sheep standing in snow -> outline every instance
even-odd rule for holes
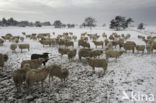
[[[142,53],[144,53],[145,45],[136,45],[136,50],[139,51],[137,52],[142,51]]]
[[[83,40],[79,40],[78,42],[78,46],[81,46],[85,48],[85,47],[90,48],[90,44],[87,42]]]
[[[78,55],[79,53],[79,59],[81,62],[81,57],[90,57],[90,53],[91,49],[80,49]]]
[[[150,45],[146,45],[146,49],[147,53],[151,53],[152,51],[152,46]]]
[[[152,42],[151,47],[152,45],[152,53],[155,48],[156,50],[156,42]]]
[[[0,52],[0,68],[1,66],[3,70],[4,64],[8,59],[8,55],[6,54],[1,54]]]
[[[95,45],[97,49],[97,46],[102,46],[103,49],[103,41],[93,41],[93,42]]]
[[[65,43],[66,48],[67,47],[71,46],[74,47],[74,43],[72,41],[68,41],[68,39]]]
[[[124,47],[125,51],[130,50],[134,51],[132,52],[134,53],[136,45],[136,43],[132,41],[127,41],[124,45]]]
[[[3,45],[4,41],[5,40],[0,39],[0,46]]]
[[[16,50],[17,46],[17,44],[11,44],[10,47],[11,50],[14,51]]]
[[[68,57],[69,61],[73,59],[76,55],[76,49],[73,50],[68,52]]]
[[[42,89],[43,91],[43,85],[44,81],[47,77],[49,73],[49,69],[46,67],[42,68],[36,69],[32,69],[26,73],[26,87],[29,88],[36,82],[41,82]]]
[[[59,48],[58,51],[61,55],[61,57],[65,54],[69,54],[67,53],[71,50],[67,48]]]
[[[38,58],[40,59],[27,60],[22,61],[21,66],[22,69],[25,64],[29,64],[31,69],[36,69],[40,67],[41,67],[42,64],[44,60],[43,58]]]
[[[42,58],[44,59],[43,64],[45,67],[46,63],[47,61],[48,63],[49,58],[48,54],[50,53],[44,53],[42,54],[32,54],[31,56],[31,60]]]
[[[106,47],[109,42],[109,40],[107,39],[104,40],[105,45]]]
[[[18,46],[21,50],[21,54],[23,49],[28,49],[29,52],[30,48],[30,45],[28,44],[19,44]]]
[[[118,57],[119,58],[124,52],[125,51],[118,51],[110,50],[106,50],[106,59],[108,60],[110,58],[116,58],[116,62]]]
[[[55,64],[51,65],[47,68],[51,68],[48,70],[50,70],[49,75],[49,84],[50,82],[50,78],[54,79],[53,78],[53,76],[60,78],[62,80],[64,80],[64,85],[65,83],[65,81],[68,76],[69,76],[69,72],[68,69],[64,68],[62,68],[59,66]]]
[[[94,57],[94,58],[103,54],[103,51],[101,50],[93,50],[89,52],[90,57]]]
[[[106,50],[112,50],[113,48],[112,42],[110,41],[107,45],[105,49]]]
[[[13,79],[15,86],[17,89],[18,92],[18,87],[21,92],[21,88],[20,88],[23,82],[25,82],[26,77],[26,73],[30,70],[30,65],[29,64],[25,64],[23,67],[23,68],[18,69],[13,72]]]
[[[104,75],[107,69],[107,65],[108,65],[106,60],[104,59],[97,59],[87,58],[88,65],[89,64],[92,68],[94,73],[95,71],[95,67],[102,67],[104,71]]]
[[[24,37],[20,37],[19,39],[23,42],[24,41]]]

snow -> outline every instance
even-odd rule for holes
[[[79,103],[83,102],[88,103],[131,103],[134,101],[128,100],[122,100],[123,92],[124,90],[129,95],[132,91],[136,92],[140,92],[146,94],[152,94],[156,96],[156,52],[152,54],[144,54],[135,52],[134,54],[131,52],[124,53],[115,63],[115,59],[110,59],[108,64],[108,68],[106,73],[103,77],[99,76],[102,71],[102,68],[95,68],[96,72],[94,75],[92,72],[92,68],[86,64],[86,61],[80,62],[77,55],[73,62],[69,62],[66,56],[60,57],[57,46],[53,46],[51,47],[47,46],[43,47],[38,41],[28,40],[30,39],[25,39],[24,43],[29,43],[31,46],[29,51],[25,50],[22,54],[18,48],[14,54],[9,48],[11,43],[8,41],[5,42],[3,46],[0,46],[0,53],[7,53],[9,56],[9,60],[5,64],[5,69],[0,71],[0,101],[4,102],[5,101],[9,102],[16,101],[25,101],[28,97],[32,100],[38,103],[45,102],[49,103],[57,101],[58,102],[68,102]],[[39,85],[35,85],[33,88],[33,92],[30,96],[25,93],[25,87],[22,91],[23,94],[18,94],[17,96],[14,86],[12,78],[12,72],[20,67],[22,60],[30,59],[31,54],[36,53],[40,54],[44,52],[48,52],[52,54],[48,55],[53,59],[48,60],[48,64],[54,64],[52,63],[58,64],[69,69],[70,73],[67,83],[67,87],[64,87],[62,82],[57,78],[52,81],[50,87],[48,83],[48,77],[45,84],[45,90],[43,93]],[[14,35],[18,35],[23,36],[21,32],[26,32],[26,34],[37,33],[51,33],[55,32],[56,36],[52,35],[52,39],[57,36],[57,34],[61,34],[64,32],[73,32],[74,35],[78,36],[78,40],[80,38],[80,34],[84,32],[92,33],[92,34],[96,33],[100,35],[104,32],[108,35],[114,32],[116,32],[119,34],[130,34],[131,36],[129,40],[134,41],[138,44],[142,44],[145,45],[145,43],[137,38],[138,35],[148,36],[149,35],[156,36],[156,34],[150,32],[155,32],[155,27],[150,27],[146,30],[140,31],[134,29],[130,29],[125,31],[112,31],[107,28],[96,28],[91,30],[89,29],[81,29],[77,28],[73,29],[55,29],[51,27],[43,27],[39,28],[33,27],[24,27],[26,28],[18,27],[0,27],[0,36],[10,33]],[[90,40],[91,48],[95,48],[94,44]],[[74,43],[74,48],[81,49],[77,47],[77,42]],[[149,101],[141,101],[141,103],[149,103]],[[105,58],[105,55],[103,55],[99,58]],[[101,36],[99,40],[104,40]],[[99,46],[98,49],[102,49]]]

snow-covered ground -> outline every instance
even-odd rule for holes
[[[24,43],[29,43],[31,46],[30,51],[25,50],[22,54],[18,48],[15,53],[11,53],[13,52],[9,49],[10,42],[6,41],[3,46],[0,46],[0,53],[7,53],[9,56],[9,60],[5,64],[5,69],[0,71],[0,103],[7,102],[5,103],[14,102],[24,103],[30,101],[34,103],[65,103],[65,102],[70,103],[82,103],[80,102],[89,103],[155,103],[156,101],[156,51],[152,54],[147,54],[145,50],[145,54],[135,52],[134,55],[132,52],[124,53],[115,63],[115,59],[110,59],[108,65],[108,69],[106,73],[103,77],[99,77],[99,75],[102,71],[102,68],[96,68],[96,73],[92,75],[92,68],[86,64],[85,59],[80,62],[77,55],[73,62],[69,62],[66,55],[61,58],[58,52],[58,47],[56,46],[48,47],[50,46],[43,47],[38,41],[28,40],[30,39],[25,39]],[[31,94],[26,94],[25,87],[21,93],[17,93],[13,83],[12,76],[12,72],[20,67],[20,64],[22,60],[30,59],[31,54],[36,53],[42,53],[47,52],[51,53],[49,58],[53,58],[48,61],[48,64],[54,64],[52,63],[58,64],[69,69],[70,73],[67,83],[68,83],[68,87],[64,87],[62,82],[57,78],[51,82],[51,86],[50,88],[47,80],[44,87],[45,92],[42,92],[40,86],[36,85],[34,86]],[[146,45],[143,41],[138,39],[137,36],[140,35],[146,36],[149,34],[144,34],[140,32],[133,30],[121,31],[113,31],[106,28],[98,28],[90,30],[91,29],[55,29],[51,27],[41,27],[43,28],[29,27],[22,28],[20,27],[0,27],[0,36],[10,33],[14,35],[18,35],[23,36],[21,32],[26,32],[26,34],[37,33],[50,33],[55,32],[56,36],[52,35],[52,39],[57,36],[57,34],[61,34],[64,32],[71,32],[79,38],[81,33],[84,32],[92,33],[96,33],[100,35],[104,32],[108,35],[114,32],[116,32],[119,34],[131,34],[131,38],[127,40],[135,41],[137,44],[141,44]],[[148,99],[147,101],[143,100],[139,101],[139,97],[141,98],[142,94],[147,95]],[[128,100],[121,100],[125,93],[131,98]],[[148,98],[152,98],[151,95],[155,97],[155,101],[150,102]],[[94,44],[90,40],[91,48],[95,48]],[[79,50],[76,42],[75,42],[73,47]],[[152,29],[148,29],[148,31],[153,32],[155,27],[150,28]],[[131,97],[132,93],[135,93],[135,98]],[[101,36],[98,40],[104,40]],[[100,58],[106,58],[103,54]],[[156,34],[150,34],[148,35],[156,36]],[[102,49],[99,46],[98,49]]]

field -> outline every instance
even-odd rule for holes
[[[139,93],[148,95],[149,98],[152,94],[156,97],[156,51],[150,54],[146,52],[143,55],[140,51],[138,54],[136,50],[134,54],[130,51],[122,55],[116,62],[114,58],[109,59],[108,68],[104,76],[98,76],[103,72],[102,68],[95,68],[95,74],[92,73],[92,69],[87,63],[85,58],[83,58],[81,63],[78,59],[78,53],[72,62],[70,62],[65,54],[62,58],[58,52],[58,45],[54,45],[50,47],[48,46],[43,47],[38,41],[31,40],[26,38],[23,43],[30,43],[30,51],[25,50],[21,54],[19,47],[14,54],[10,49],[10,42],[6,41],[3,46],[0,46],[0,53],[7,53],[9,56],[9,60],[5,63],[5,67],[0,72],[0,103],[11,103],[15,102],[22,103],[32,102],[41,103],[82,103],[80,102],[89,103],[146,103],[150,103],[147,99],[139,102],[138,98],[136,101],[128,100],[122,100],[123,95],[124,97],[123,91],[125,91],[130,97],[132,92]],[[45,83],[44,88],[44,92],[41,91],[40,85],[34,85],[31,94],[26,94],[26,89],[24,85],[21,87],[23,88],[21,93],[17,93],[12,78],[12,72],[20,67],[20,63],[24,60],[30,59],[31,54],[36,53],[41,54],[45,52],[51,53],[48,57],[53,58],[48,61],[47,65],[50,64],[57,64],[62,66],[68,68],[70,74],[67,81],[67,87],[64,87],[63,83],[60,79],[56,78],[51,83],[50,87],[48,83],[48,77]],[[115,32],[118,34],[129,34],[132,36],[126,41],[135,41],[135,43],[141,45],[146,45],[142,40],[138,39],[138,35],[147,36],[151,35],[152,36],[156,36],[156,34],[150,34],[150,32],[155,32],[155,27],[150,27],[147,32],[143,31],[138,31],[130,29],[125,31],[113,31],[106,28],[84,29],[74,28],[76,29],[55,29],[51,27],[43,27],[39,28],[35,27],[24,27],[26,28],[18,27],[0,27],[0,36],[10,33],[15,36],[16,35],[23,36],[21,32],[26,32],[26,34],[39,33],[51,33],[51,34],[51,38],[55,38],[58,34],[62,34],[64,32],[73,32],[73,35],[75,35],[79,38],[74,43],[74,48],[78,50],[82,47],[78,47],[78,40],[80,39],[81,33],[86,32],[92,34],[96,33],[100,36],[99,41],[105,39],[101,36],[104,31],[108,36]],[[96,49],[94,44],[89,40],[92,49]],[[99,57],[101,58],[105,58],[105,54]],[[118,46],[115,50],[120,50]],[[55,35],[52,35],[53,32],[55,32]],[[96,48],[101,50],[101,47]],[[139,94],[137,95],[139,98]]]

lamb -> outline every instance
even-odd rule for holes
[[[106,59],[108,60],[110,58],[116,58],[116,62],[118,57],[119,58],[124,52],[125,51],[117,51],[111,50],[107,50],[105,54],[106,54]]]
[[[103,41],[93,41],[97,49],[97,46],[102,46],[103,49]]]
[[[76,49],[73,50],[68,52],[68,57],[69,61],[75,57],[76,55]]]
[[[44,68],[34,69],[33,69],[27,72],[26,75],[26,87],[29,88],[36,82],[41,82],[42,89],[43,91],[43,85],[44,81],[47,77],[49,73],[49,71],[48,67],[42,67]]]
[[[18,91],[18,87],[21,92],[21,88],[20,88],[23,82],[25,82],[26,78],[26,74],[30,69],[30,65],[29,64],[25,64],[23,67],[23,68],[18,69],[14,71],[12,77],[13,75],[13,79],[16,89],[17,87],[17,91]]]
[[[78,55],[79,53],[79,59],[81,62],[81,57],[90,57],[90,55],[91,49],[80,49]]]
[[[93,71],[94,74],[95,70],[95,67],[102,67],[104,71],[104,75],[107,69],[107,65],[108,67],[107,61],[104,59],[97,59],[87,58],[87,60],[88,64],[92,67]]]
[[[58,65],[54,64],[49,66],[50,70],[49,68],[50,72],[49,73],[49,85],[51,80],[50,79],[51,77],[53,80],[53,76],[60,78],[62,80],[64,80],[64,85],[66,80],[66,79],[69,75],[69,73],[68,69],[64,68],[62,68]]]
[[[136,50],[139,51],[137,52],[142,51],[142,53],[144,53],[145,45],[136,45]]]
[[[14,51],[16,50],[17,46],[17,44],[11,44],[10,47],[11,50]]]
[[[50,53],[45,53],[41,54],[32,54],[31,56],[31,60],[42,58],[44,59],[43,64],[45,66],[49,59],[49,58],[48,54]]]
[[[132,50],[133,52],[133,54],[136,46],[136,43],[132,41],[128,41],[124,44],[124,48],[127,52],[127,50]]]
[[[31,69],[36,69],[40,67],[42,65],[43,61],[46,61],[42,58],[38,58],[40,59],[27,60],[22,61],[21,63],[21,67],[22,69],[25,64],[29,64]]]
[[[21,50],[21,54],[22,53],[22,49],[28,49],[29,52],[30,48],[30,45],[28,44],[20,44],[18,45]]]

